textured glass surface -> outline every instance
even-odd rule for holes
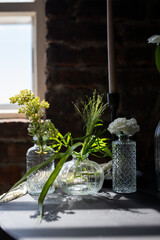
[[[155,134],[155,167],[157,179],[157,185],[159,192],[160,190],[160,121],[156,129]]]
[[[112,143],[112,152],[113,172],[113,189],[115,192],[122,193],[131,193],[136,191],[136,144],[134,141],[130,141],[129,139],[124,140],[118,139],[120,140],[114,141]]]
[[[100,165],[95,162],[91,161],[88,159],[81,161],[74,159],[64,164],[58,176],[58,184],[62,191],[70,195],[86,195],[93,194],[99,191],[102,187],[104,179],[104,174],[102,169]]]
[[[51,162],[51,163],[37,171],[28,176],[27,180],[28,188],[28,193],[32,195],[39,195],[41,192],[44,185],[51,173],[54,169],[54,162]],[[45,162],[52,154],[53,156],[54,152],[50,147],[49,149],[46,144],[45,146],[44,144],[43,149],[44,153],[40,154],[38,153],[39,151],[39,147],[35,142],[34,146],[29,149],[28,150],[26,156],[26,163],[27,171],[29,170],[36,165]],[[48,194],[50,194],[54,192],[55,191],[54,184],[49,188]]]

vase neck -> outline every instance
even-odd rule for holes
[[[88,159],[89,154],[82,155],[81,153],[77,153],[79,154],[74,154],[72,155],[73,159],[80,161],[84,161]]]
[[[41,146],[42,147],[43,145],[43,147],[46,146],[47,139],[46,138],[34,136],[33,138],[34,144],[34,145]]]
[[[129,140],[129,136],[125,134],[119,134],[118,136],[118,140],[123,141]]]

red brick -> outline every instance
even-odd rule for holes
[[[136,20],[140,20],[144,19],[147,13],[147,5],[145,0],[140,0],[142,1],[137,0],[133,0],[127,1],[129,0],[123,0],[123,4],[121,0],[114,0],[113,3],[113,15],[115,18],[119,18],[124,19],[127,21],[131,20],[135,21]]]
[[[78,9],[77,10],[77,14],[76,16],[81,19],[82,17],[82,19],[86,19],[91,18],[92,20],[99,17],[99,18],[103,16],[104,17],[106,17],[106,1],[104,0],[98,1],[100,0],[92,0],[88,1],[84,0],[80,0],[82,1],[79,1]]]
[[[73,0],[69,1],[65,0],[47,0],[46,3],[46,15],[50,15],[48,14],[55,15],[60,15],[64,17],[68,16],[68,17],[70,16],[71,17],[74,11],[75,3],[75,1]]]
[[[82,49],[76,49],[69,47],[66,46],[62,44],[52,44],[48,47],[47,52],[47,56],[48,64],[47,62],[48,67],[55,66],[77,66],[81,65],[88,66],[98,66],[104,64],[106,61],[107,63],[107,52],[106,47],[96,47],[98,46],[92,47],[85,47]]]
[[[82,70],[78,68],[73,69],[63,68],[49,69],[48,74],[49,74],[47,80],[47,87],[49,88],[53,88],[59,84],[63,84],[71,88],[76,88],[94,86],[95,86],[96,89],[97,82],[99,84],[106,84],[107,82],[107,70],[105,65],[102,69],[102,66],[101,68],[95,67],[90,69],[84,69]]]
[[[28,148],[32,146],[32,144],[20,143],[10,143],[9,145],[8,143],[7,152],[7,158],[10,162],[19,163],[25,164],[26,160],[26,153],[28,149]]]
[[[71,21],[65,21],[65,19],[59,20],[53,19],[52,21],[48,21],[47,24],[47,31],[48,29],[47,36],[47,40],[50,42],[65,41],[65,43],[69,42],[70,43],[78,44],[82,44],[84,40],[85,42],[89,41],[94,42],[96,41],[98,42],[105,41],[105,43],[107,38],[106,31],[106,22],[101,23],[103,22],[98,21],[94,22],[76,22],[69,20]]]
[[[23,163],[25,162],[26,152],[28,149],[28,148],[32,146],[32,143],[24,143],[8,142],[4,142],[6,143],[1,142],[0,145],[1,158],[1,162],[5,162],[6,163],[10,162],[19,163]]]
[[[0,142],[0,162],[4,162],[7,161],[7,144],[6,144],[2,142]]]
[[[0,169],[0,184],[4,183],[2,182],[13,185],[16,182],[21,179],[23,172],[24,174],[25,168],[25,166],[20,166],[16,165],[18,166],[10,165],[12,166],[1,166]]]
[[[0,130],[1,134],[0,139],[3,138],[16,138],[14,139],[22,138],[26,138],[27,136],[28,121],[24,119],[20,120],[14,119],[8,120],[10,119],[0,119]]]
[[[146,46],[136,46],[136,43],[133,47],[133,45],[130,46],[128,45],[123,48],[118,48],[117,51],[117,62],[119,65],[119,67],[125,66],[134,68],[135,67],[143,67],[147,65],[154,66],[155,66],[154,51],[156,50],[152,48],[154,47],[152,46],[147,45],[147,39],[146,42]],[[137,53],[138,51],[138,55]]]

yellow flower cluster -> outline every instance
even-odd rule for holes
[[[31,90],[23,89],[25,90],[21,90],[19,94],[15,95],[15,96],[10,98],[10,103],[18,103],[18,105],[23,105],[29,101],[30,100],[34,99],[34,95],[35,94],[31,93]]]
[[[46,100],[40,101],[40,97],[35,97],[33,93],[31,93],[31,90],[24,89],[26,90],[21,90],[20,93],[10,98],[10,103],[16,104],[14,103],[16,103],[21,106],[18,110],[18,113],[22,113],[25,114],[27,119],[29,119],[30,123],[28,129],[29,135],[37,137],[40,144],[41,145],[43,141],[42,142],[43,137],[48,137],[48,139],[51,135],[55,136],[57,133],[57,131],[53,123],[49,120],[42,121],[42,117],[44,116],[45,110],[49,108],[49,104]]]
[[[31,93],[31,90],[24,89],[26,90],[21,90],[19,94],[15,95],[15,96],[10,98],[10,103],[14,103],[13,104],[17,103],[18,105],[22,105],[22,107],[18,109],[18,113],[23,113],[27,116],[25,117],[31,121],[36,122],[42,121],[41,120],[41,119],[44,115],[44,109],[48,109],[49,107],[49,103],[44,100],[42,101],[41,102],[39,97],[35,97],[33,93]]]

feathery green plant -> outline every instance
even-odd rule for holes
[[[108,139],[106,138],[101,138],[100,140],[100,136],[106,131],[104,130],[98,130],[97,132],[97,127],[103,126],[103,121],[100,119],[106,109],[108,104],[104,104],[103,101],[103,96],[96,93],[96,89],[93,93],[93,97],[89,97],[87,102],[82,102],[82,110],[81,110],[74,104],[75,107],[77,111],[82,118],[85,124],[86,132],[83,144],[83,146],[80,152],[81,156],[82,156],[88,153],[88,154],[92,154],[98,152],[102,153],[106,156],[107,155],[111,156],[111,153],[107,145],[108,143],[107,144]]]

